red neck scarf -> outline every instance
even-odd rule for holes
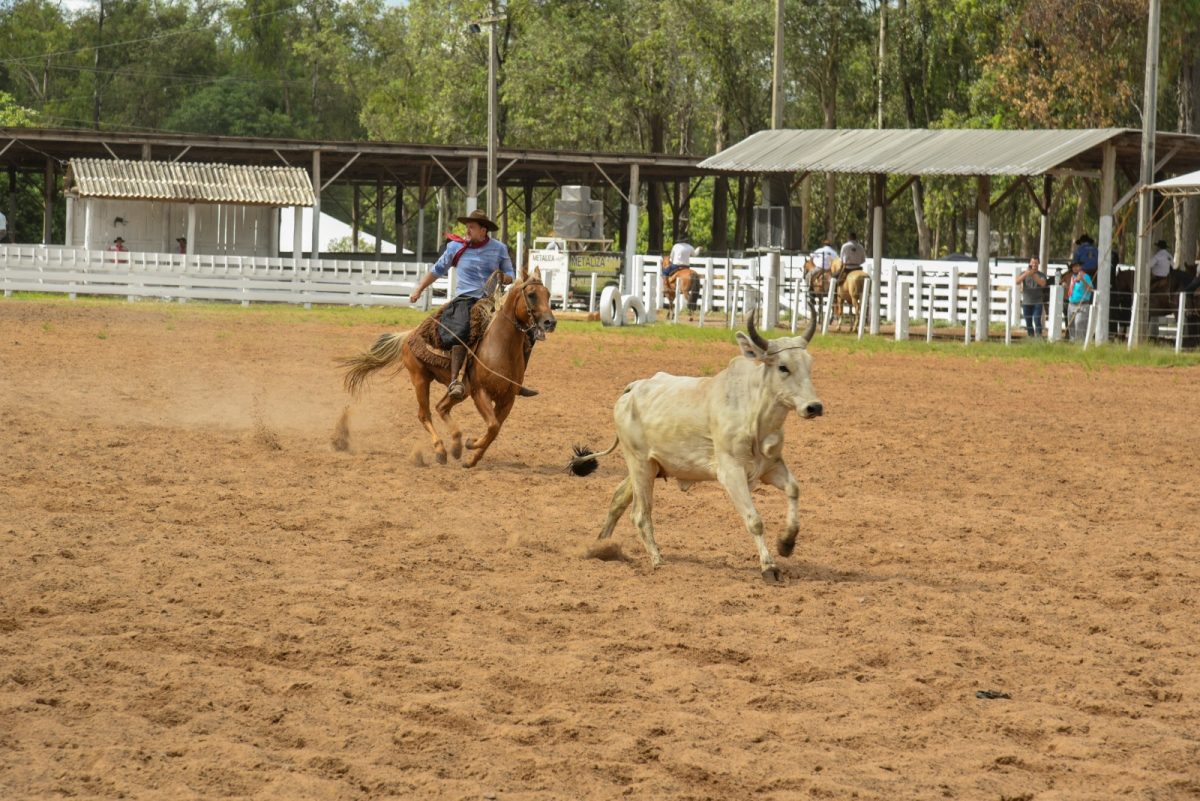
[[[469,249],[480,248],[488,244],[489,238],[486,232],[483,239],[477,242],[473,242],[453,233],[447,233],[446,236],[448,240],[464,244],[451,258],[451,267],[455,267],[465,252]]]

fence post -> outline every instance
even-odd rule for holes
[[[1088,305],[1085,333],[1085,338],[1083,344],[1083,349],[1086,350],[1089,346],[1092,340],[1093,334],[1093,328],[1095,317],[1095,304],[1093,303]]]
[[[1059,284],[1051,286],[1047,325],[1047,337],[1049,342],[1053,343],[1061,340],[1062,325],[1063,286]]]
[[[740,283],[740,279],[734,279],[731,292],[728,284],[726,290],[727,295],[726,300],[726,304],[728,315],[728,329],[733,330],[736,326],[736,321],[737,307],[739,295]]]
[[[975,290],[974,286],[968,286],[965,319],[964,345],[970,344],[971,339],[973,304],[973,298]]]
[[[933,336],[933,320],[934,312],[935,286],[932,282],[929,286],[929,296],[926,319],[927,324],[926,339],[926,343],[931,343]]]
[[[589,296],[588,309],[589,314],[595,312],[597,277],[597,273],[592,271],[591,275]]]
[[[1127,350],[1132,350],[1134,343],[1134,330],[1138,327],[1132,323],[1137,319],[1139,308],[1139,300],[1142,293],[1134,291],[1131,305],[1130,324],[1128,327],[1127,346]]]
[[[1187,294],[1183,292],[1180,293],[1177,314],[1177,320],[1174,352],[1177,354],[1181,353],[1183,334],[1185,324],[1186,300]]]
[[[838,278],[830,274],[829,289],[827,293],[827,299],[825,313],[822,328],[822,335],[827,334],[831,321],[832,311],[836,296]]]
[[[896,317],[894,323],[894,341],[907,341],[909,330],[910,296],[911,284],[907,281],[900,281],[894,287],[896,301]]]
[[[873,314],[873,306],[872,302],[873,296],[870,291],[873,279],[869,273],[864,281],[862,298],[860,304],[860,311],[858,323],[857,337],[860,341],[864,334],[864,323],[869,313]]]
[[[1005,345],[1012,345],[1012,331],[1013,309],[1015,286],[1009,287],[1006,293],[1005,333]]]
[[[957,265],[953,265],[950,269],[950,279],[949,298],[948,321],[951,326],[957,325],[959,319],[958,308],[960,293],[959,269]]]

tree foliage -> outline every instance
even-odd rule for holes
[[[47,0],[0,0],[0,113],[5,125],[33,124],[256,136],[383,139],[429,143],[482,144],[487,130],[488,24],[472,34],[467,25],[493,14],[492,0],[95,0],[79,8]],[[784,124],[789,127],[875,127],[877,78],[883,73],[883,117],[888,127],[1054,127],[1140,126],[1147,0],[885,0],[888,25],[884,62],[878,56],[880,0],[785,0]],[[709,154],[770,125],[774,4],[760,0],[508,0],[495,31],[499,63],[499,134],[503,144],[523,147]],[[1193,43],[1200,32],[1200,0],[1180,0],[1164,8],[1159,129],[1196,130],[1200,65]],[[969,181],[924,181],[917,194],[942,243],[960,244],[975,200]],[[811,182],[813,217],[829,216],[813,233],[866,227],[866,179]],[[889,249],[916,250],[916,228],[907,215],[891,214]],[[706,184],[691,201],[694,221],[711,220],[716,193]],[[752,180],[727,197],[732,208],[756,192]],[[1029,202],[1017,199],[1013,216],[1029,215]],[[695,242],[708,234],[694,225]]]

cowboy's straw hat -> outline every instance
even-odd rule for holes
[[[464,224],[473,222],[478,224],[488,231],[493,232],[498,230],[498,225],[488,218],[484,210],[476,209],[468,215],[458,217],[457,221]]]

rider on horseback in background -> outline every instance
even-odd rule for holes
[[[815,271],[829,271],[833,265],[833,261],[839,257],[838,252],[833,249],[831,240],[827,238],[821,242],[821,247],[811,253],[810,257]]]
[[[471,325],[471,308],[486,295],[485,285],[491,275],[499,270],[502,284],[510,284],[515,278],[513,265],[506,245],[488,236],[499,228],[483,211],[478,209],[456,220],[466,225],[466,238],[450,234],[448,243],[440,258],[419,283],[408,299],[416,304],[422,293],[438,279],[446,276],[452,268],[457,268],[457,295],[443,307],[440,320],[440,340],[442,348],[450,352],[450,381],[447,394],[460,401],[466,393],[460,377],[467,359]],[[535,390],[522,387],[520,394],[525,396],[538,394]]]
[[[840,258],[844,266],[844,271],[841,277],[844,279],[845,275],[856,270],[862,270],[867,256],[864,246],[858,240],[857,233],[852,231],[848,237],[848,241],[843,244],[840,253]]]
[[[664,308],[668,308],[671,301],[675,296],[676,274],[686,269],[690,269],[690,258],[694,255],[699,253],[700,249],[686,242],[686,238],[675,243],[668,255],[664,260],[662,273],[664,292]]]

